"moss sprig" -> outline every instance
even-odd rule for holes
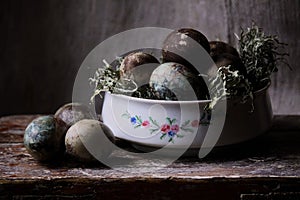
[[[230,70],[231,66],[229,65],[227,66],[222,66],[218,68],[217,75],[214,77],[209,79],[209,84],[211,93],[214,96],[210,105],[210,108],[213,108],[218,101],[224,98],[230,99],[235,98],[240,98],[240,103],[245,103],[249,98],[253,101],[253,94],[252,89],[247,78],[246,78],[237,70]]]
[[[115,68],[110,65],[110,64],[105,61],[107,60],[103,60],[104,66],[99,68],[95,71],[94,77],[89,79],[90,83],[90,84],[94,86],[94,93],[91,98],[91,101],[93,101],[95,97],[95,96],[100,95],[101,98],[101,92],[108,92],[116,94],[130,94],[136,91],[138,87],[136,83],[133,80],[125,78],[121,78],[120,73],[119,66],[118,64]],[[119,64],[122,62],[122,58],[117,57],[117,60]]]
[[[90,84],[94,86],[94,93],[91,98],[91,101],[99,94],[102,92],[113,92],[115,87],[117,83],[120,78],[120,74],[118,69],[113,69],[113,67],[104,60],[103,59],[104,66],[99,68],[95,71],[94,77],[89,79],[90,83]]]
[[[270,81],[271,74],[278,71],[277,67],[280,62],[285,64],[290,67],[287,62],[286,56],[290,55],[289,54],[281,51],[284,51],[286,44],[279,41],[277,35],[268,35],[263,32],[263,30],[253,23],[251,27],[245,30],[241,28],[241,32],[238,38],[239,42],[239,50],[240,56],[247,70],[248,75],[248,79],[251,85],[255,90],[259,89],[264,86],[265,86],[266,82]]]

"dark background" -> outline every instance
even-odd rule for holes
[[[287,67],[282,66],[277,74],[273,75],[270,91],[274,114],[300,114],[300,71],[298,67],[300,53],[299,49],[300,45],[300,0],[294,0],[189,0],[97,0],[3,0],[0,4],[0,51],[0,115],[35,113],[53,113],[60,105],[71,101],[73,82],[82,61],[92,49],[102,41],[115,34],[132,28],[148,26],[171,28],[190,27],[200,30],[211,40],[218,39],[236,44],[234,33],[240,33],[240,27],[249,27],[253,20],[268,33],[278,35],[281,41],[289,44],[288,48],[290,53],[289,63],[295,70],[289,71]]]

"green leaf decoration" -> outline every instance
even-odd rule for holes
[[[150,134],[152,134],[157,131],[159,130],[157,129],[150,129]]]
[[[162,140],[164,137],[165,139],[166,134],[162,134],[160,138]]]
[[[172,121],[168,116],[166,119],[169,124],[172,125]]]
[[[131,118],[131,115],[127,112],[123,114],[122,113],[122,117],[126,117],[127,119]]]
[[[157,127],[160,127],[157,122],[155,119],[154,121],[152,117],[149,117],[150,122]]]
[[[193,129],[189,128],[186,128],[182,127],[181,129],[186,132],[190,132],[193,133],[194,132]]]
[[[186,127],[190,122],[190,120],[186,120],[182,125],[181,127]]]
[[[174,117],[171,121],[171,125],[172,124],[177,121],[176,120]]]
[[[139,123],[142,123],[142,120],[140,116],[135,115],[136,118]]]
[[[141,126],[141,124],[137,124],[139,125],[134,126],[135,129]]]

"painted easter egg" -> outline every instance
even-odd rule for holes
[[[231,54],[237,57],[239,57],[239,54],[235,48],[227,43],[220,41],[211,41],[209,42],[210,48],[210,53],[211,57],[225,53]]]
[[[208,97],[208,91],[205,83],[203,79],[199,76],[193,73],[191,69],[180,64],[172,62],[164,63],[157,67],[153,72],[150,78],[149,85],[153,88],[158,99],[175,100],[186,100],[207,99]],[[176,99],[173,99],[175,95]]]
[[[39,160],[44,161],[59,157],[63,154],[64,147],[62,142],[64,139],[64,134],[63,130],[58,124],[56,119],[52,116],[43,116],[35,119],[29,124],[25,130],[24,139],[24,144],[28,152],[34,157]]]
[[[218,54],[213,57],[216,67],[212,66],[211,69],[210,67],[207,73],[210,76],[208,77],[213,77],[217,75],[217,72],[218,68],[222,67],[226,66],[224,67],[231,66],[228,68],[232,71],[236,71],[236,70],[242,75],[245,77],[247,77],[247,72],[246,68],[239,57],[235,56],[231,54],[225,53],[221,53],[223,54]],[[226,75],[226,72],[225,73]]]
[[[174,62],[179,63],[191,68],[191,69],[196,68],[196,67],[191,64],[186,58],[190,56],[197,57],[202,56],[199,45],[201,45],[205,50],[208,54],[210,51],[210,46],[208,41],[206,37],[200,32],[194,29],[188,28],[182,28],[180,29],[172,32],[168,35],[163,44],[162,52],[162,56],[163,62]],[[205,56],[204,53],[203,56]]]
[[[139,52],[135,52],[128,54],[130,55],[125,56],[121,63],[120,68],[120,75],[121,79],[130,79],[136,82],[137,85],[140,86],[148,83],[152,72],[157,66],[159,62],[153,55],[144,52],[138,51]]]
[[[108,157],[111,153],[112,150],[110,144],[109,146],[109,141],[114,142],[114,137],[110,129],[104,124],[96,120],[88,119],[80,120],[68,129],[65,139],[66,152],[73,157],[81,161],[95,161],[104,158]],[[91,153],[85,145],[90,145],[93,150],[94,154]]]
[[[74,124],[79,121],[83,119],[92,119],[94,118],[92,113],[90,109],[87,106],[80,103],[69,103],[60,107],[56,112],[54,116],[57,120],[59,124],[65,128],[65,132]]]

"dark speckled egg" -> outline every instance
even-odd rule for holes
[[[74,124],[79,121],[83,119],[92,119],[94,118],[92,113],[90,109],[86,106],[82,104],[78,103],[68,103],[59,108],[56,112],[54,116],[57,120],[60,125],[60,126],[64,127],[64,132],[65,132]]]
[[[179,63],[192,68],[194,67],[185,59],[186,55],[191,56],[201,56],[201,54],[199,50],[199,43],[209,54],[210,50],[210,46],[208,41],[206,37],[200,32],[196,30],[189,28],[184,28],[177,30],[170,33],[165,40],[163,44],[162,53],[163,62],[174,62]],[[178,56],[181,55],[183,56]]]
[[[120,66],[120,77],[122,78],[126,78],[134,80],[138,85],[143,85],[149,82],[149,79],[153,70],[156,68],[159,63],[159,62],[155,57],[150,54],[143,52],[134,52],[124,57],[124,58]]]
[[[28,152],[35,158],[41,161],[45,161],[54,158],[60,157],[63,153],[64,149],[62,141],[64,140],[64,133],[53,116],[43,116],[35,119],[28,125],[25,131],[24,138],[24,144]]]
[[[210,46],[210,53],[211,57],[225,53],[228,54],[232,54],[234,56],[239,57],[239,54],[235,48],[228,44],[224,42],[220,41],[211,41],[209,42]]]
[[[240,58],[231,54],[225,53],[221,54],[218,54],[213,57],[213,59],[215,63],[217,68],[212,67],[209,69],[207,75],[208,73],[209,77],[213,77],[216,76],[217,72],[217,69],[223,66],[229,66],[230,64],[230,70],[235,71],[235,70],[240,71],[238,72],[246,77],[247,77],[247,71],[245,67]]]
[[[208,90],[204,81],[201,77],[193,73],[191,69],[183,65],[172,62],[164,63],[157,67],[153,72],[150,78],[149,86],[153,88],[158,99],[175,100],[174,95],[176,96],[176,100],[185,100],[208,99]]]

